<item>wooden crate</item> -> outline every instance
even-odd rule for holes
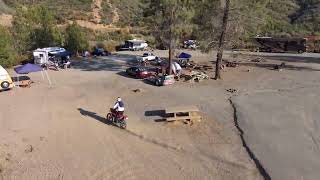
[[[166,121],[170,122],[175,121],[190,121],[188,122],[200,121],[202,117],[201,116],[199,110],[196,106],[181,106],[179,107],[174,107],[168,108],[164,111],[166,111]]]

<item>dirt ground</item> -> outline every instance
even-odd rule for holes
[[[243,145],[239,130],[235,125],[235,113],[228,98],[238,95],[229,93],[225,89],[233,88],[238,89],[241,94],[245,94],[266,86],[273,84],[276,88],[285,84],[278,80],[274,83],[260,83],[264,76],[276,78],[281,73],[270,69],[272,65],[281,62],[277,60],[269,60],[259,63],[248,62],[248,55],[241,55],[237,57],[229,56],[230,59],[242,61],[243,65],[235,68],[227,68],[223,75],[224,81],[209,80],[199,83],[190,83],[180,82],[172,86],[164,87],[153,86],[142,80],[134,79],[126,76],[122,72],[135,58],[131,52],[124,52],[105,58],[92,59],[76,61],[72,69],[48,72],[54,85],[51,89],[40,73],[28,74],[35,82],[31,88],[24,89],[18,88],[0,93],[0,170],[0,179],[140,179],[263,179],[261,173]],[[202,121],[191,126],[178,123],[170,124],[161,121],[160,114],[167,106],[194,105],[199,107],[204,117]],[[122,130],[105,122],[106,113],[118,96],[122,97],[126,106],[126,113],[129,117],[127,130]],[[202,62],[209,62],[215,56],[192,52],[195,61]],[[297,66],[291,65],[290,74],[298,72],[292,69]],[[159,51],[156,55],[165,55],[165,52]],[[313,69],[307,65],[298,68]],[[132,92],[135,89],[142,89],[139,93]],[[306,71],[310,74],[314,71]]]

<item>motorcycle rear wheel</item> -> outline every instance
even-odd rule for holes
[[[108,113],[106,118],[109,122],[113,122],[113,117],[111,113]]]

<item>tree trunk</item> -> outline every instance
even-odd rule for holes
[[[169,75],[173,74],[172,73],[172,68],[171,63],[172,65],[173,50],[172,44],[170,41],[169,52]]]
[[[228,21],[229,17],[230,3],[231,0],[225,0],[225,4],[223,18],[222,23],[221,34],[219,40],[218,50],[217,55],[216,68],[215,75],[215,79],[222,79],[221,77],[221,73],[220,69],[223,56],[224,48],[224,43],[227,29]]]
[[[169,22],[170,22],[169,37],[170,38],[169,41],[169,75],[173,74],[172,73],[172,64],[173,60],[174,46],[174,41],[173,28],[175,27],[174,14],[175,13],[173,7],[171,10]]]

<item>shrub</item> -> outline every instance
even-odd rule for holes
[[[16,64],[16,56],[17,58],[16,52],[12,44],[13,44],[13,41],[12,36],[9,32],[8,30],[1,26],[0,27],[0,65],[1,65],[5,67],[10,67]]]
[[[54,46],[59,46],[63,44],[63,39],[62,35],[56,26],[57,24],[55,17],[52,13],[47,7],[39,5],[27,7],[19,7],[14,17],[13,23],[13,27],[12,27],[15,39],[15,45],[20,54],[22,54],[33,49]]]
[[[109,51],[107,52],[112,52],[116,51],[116,46],[117,48],[118,44],[116,41],[111,41],[113,40],[109,41],[98,42],[95,47],[102,48],[105,50]]]
[[[116,50],[117,45],[118,47],[118,43],[114,41],[108,41],[104,43],[105,45],[105,50],[107,50],[109,52],[115,52]]]

